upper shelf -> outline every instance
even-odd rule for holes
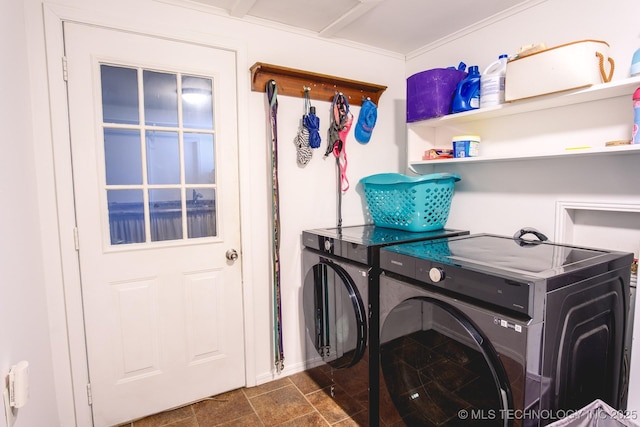
[[[490,107],[452,114],[436,118],[407,124],[411,127],[415,126],[436,127],[488,119],[565,106],[623,96],[629,96],[640,84],[640,76],[591,86],[587,88],[542,96],[525,100],[521,100]]]
[[[258,62],[251,67],[252,87],[253,91],[265,92],[267,82],[272,79],[276,81],[278,89],[278,94],[290,96],[303,97],[306,87],[310,88],[309,95],[310,99],[332,102],[336,92],[344,94],[351,105],[362,105],[363,100],[368,98],[377,105],[380,97],[387,87],[380,85],[299,70],[268,64]]]

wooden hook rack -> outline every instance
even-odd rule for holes
[[[372,84],[338,77],[299,70],[258,62],[251,67],[252,91],[265,92],[267,82],[272,79],[276,81],[279,95],[303,97],[305,92],[305,88],[310,88],[309,95],[310,99],[332,102],[336,92],[344,94],[351,105],[362,105],[363,100],[368,98],[377,105],[381,94],[386,90],[387,86]]]

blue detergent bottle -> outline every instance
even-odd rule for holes
[[[452,113],[456,113],[480,108],[480,83],[481,77],[478,66],[470,66],[467,77],[458,83],[453,99],[452,106]]]

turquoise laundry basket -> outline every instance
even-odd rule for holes
[[[396,173],[384,173],[364,177],[359,181],[363,184],[369,212],[376,226],[398,229],[415,232],[422,232],[443,229],[448,219],[452,197],[454,192],[454,184],[461,179],[459,175],[450,173],[438,173],[414,177]]]

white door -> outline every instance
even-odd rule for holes
[[[71,144],[83,304],[93,417],[96,426],[115,425],[245,385],[241,269],[233,250],[240,252],[235,53],[195,44],[73,23],[64,23],[65,54],[67,62]]]

